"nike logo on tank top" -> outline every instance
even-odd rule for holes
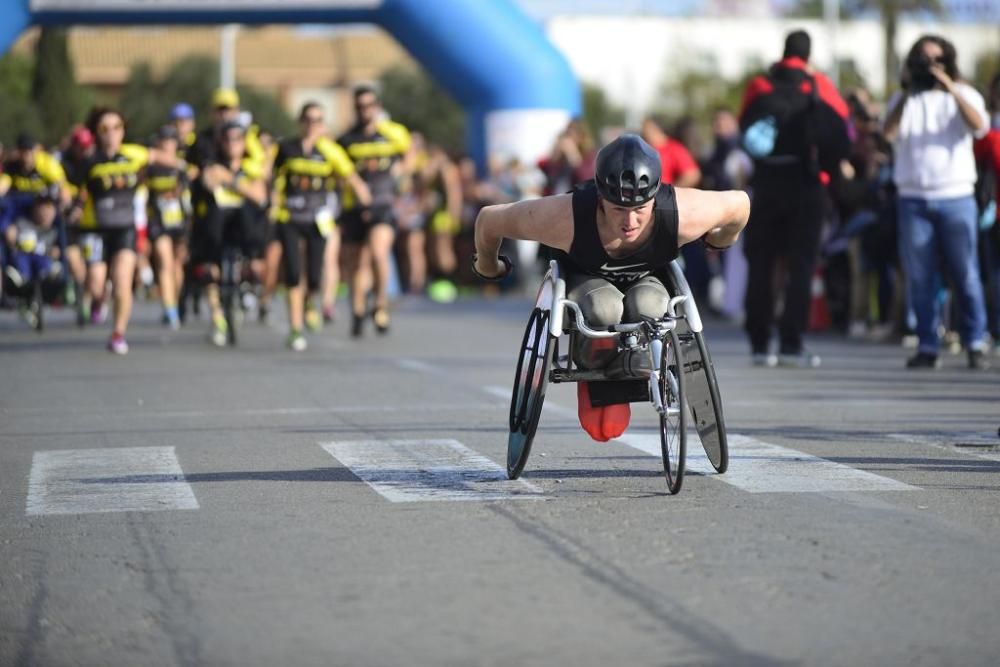
[[[672,185],[662,185],[655,198],[652,236],[641,246],[625,257],[613,258],[607,253],[600,238],[597,225],[598,193],[592,181],[576,187],[572,192],[573,200],[574,236],[569,253],[555,251],[554,255],[569,272],[586,274],[605,279],[623,291],[639,280],[668,266],[678,255],[678,217],[675,192]]]

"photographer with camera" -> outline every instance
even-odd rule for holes
[[[919,38],[908,54],[901,78],[902,91],[891,97],[883,132],[895,146],[894,180],[898,190],[899,251],[906,279],[909,302],[916,317],[916,331],[919,341],[917,353],[906,362],[907,368],[937,368],[940,343],[937,293],[941,282],[937,271],[940,257],[950,278],[960,312],[958,327],[971,369],[983,369],[989,366],[984,356],[986,315],[977,257],[977,208],[974,196],[976,168],[973,152],[973,138],[983,137],[990,127],[983,97],[959,76],[954,45],[942,37],[930,35]]]

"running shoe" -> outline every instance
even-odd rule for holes
[[[314,332],[318,331],[322,328],[323,320],[320,312],[310,306],[305,313],[305,324],[307,329]]]
[[[128,353],[129,347],[123,335],[115,333],[111,335],[108,341],[107,346],[108,351],[118,355],[124,355]]]
[[[287,336],[286,345],[292,350],[298,352],[304,351],[307,349],[308,345],[307,341],[300,331],[293,331]]]
[[[213,318],[213,326],[209,336],[209,339],[212,344],[218,347],[225,347],[228,342],[228,325],[224,317],[220,315]]]
[[[13,266],[7,266],[5,270],[5,274],[10,282],[16,287],[19,288],[24,285],[24,280],[20,272]]]
[[[940,361],[937,355],[925,352],[917,352],[915,355],[909,358],[906,363],[906,368],[913,369],[935,369],[940,368]]]
[[[751,364],[756,367],[763,367],[772,368],[778,365],[778,359],[776,355],[768,353],[752,353]]]
[[[794,368],[803,369],[820,367],[821,363],[821,358],[817,355],[804,351],[797,353],[781,353],[778,358],[778,366],[788,368]]]
[[[968,367],[973,370],[988,370],[991,366],[990,362],[982,350],[968,350]]]
[[[453,282],[447,279],[442,278],[431,282],[428,286],[427,291],[428,297],[432,300],[438,303],[452,303],[458,298],[458,292],[457,288]]]
[[[164,310],[163,317],[163,323],[172,330],[176,331],[180,329],[181,325],[178,309],[175,307],[169,307]]]
[[[384,308],[377,308],[373,314],[373,320],[376,330],[380,335],[384,335],[388,333],[390,326],[390,317],[388,309],[383,307]]]
[[[328,325],[333,323],[335,319],[335,311],[333,306],[323,306],[322,313],[323,323]]]
[[[90,319],[91,324],[98,325],[104,324],[107,320],[108,316],[108,309],[107,304],[103,302],[91,304]]]
[[[352,321],[350,334],[352,338],[358,338],[362,337],[365,317],[361,315],[353,314],[352,312]]]

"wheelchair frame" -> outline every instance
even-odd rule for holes
[[[566,287],[558,261],[552,260],[540,287],[522,340],[511,401],[507,461],[508,477],[516,480],[526,464],[539,419],[548,382],[588,382],[593,387],[607,387],[610,391],[603,391],[605,404],[650,400],[660,419],[661,448],[665,476],[671,495],[680,491],[685,469],[687,406],[691,412],[698,433],[710,461],[720,474],[728,467],[728,451],[720,396],[711,360],[702,334],[703,324],[683,273],[675,261],[661,278],[672,295],[663,318],[615,325],[603,330],[588,326],[577,303],[566,298]],[[618,339],[618,354],[648,355],[649,368],[636,372],[573,368],[572,356],[579,336],[594,339]],[[566,355],[558,355],[559,341],[565,334],[570,338]],[[690,397],[685,390],[686,384],[692,389]]]

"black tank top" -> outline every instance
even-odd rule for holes
[[[572,192],[573,200],[574,236],[569,253],[554,251],[553,256],[572,274],[582,273],[605,279],[623,291],[639,280],[668,266],[678,255],[678,216],[675,192],[673,185],[662,185],[655,197],[652,236],[636,251],[625,257],[613,258],[608,255],[600,239],[597,226],[598,193],[593,181],[578,186]]]

